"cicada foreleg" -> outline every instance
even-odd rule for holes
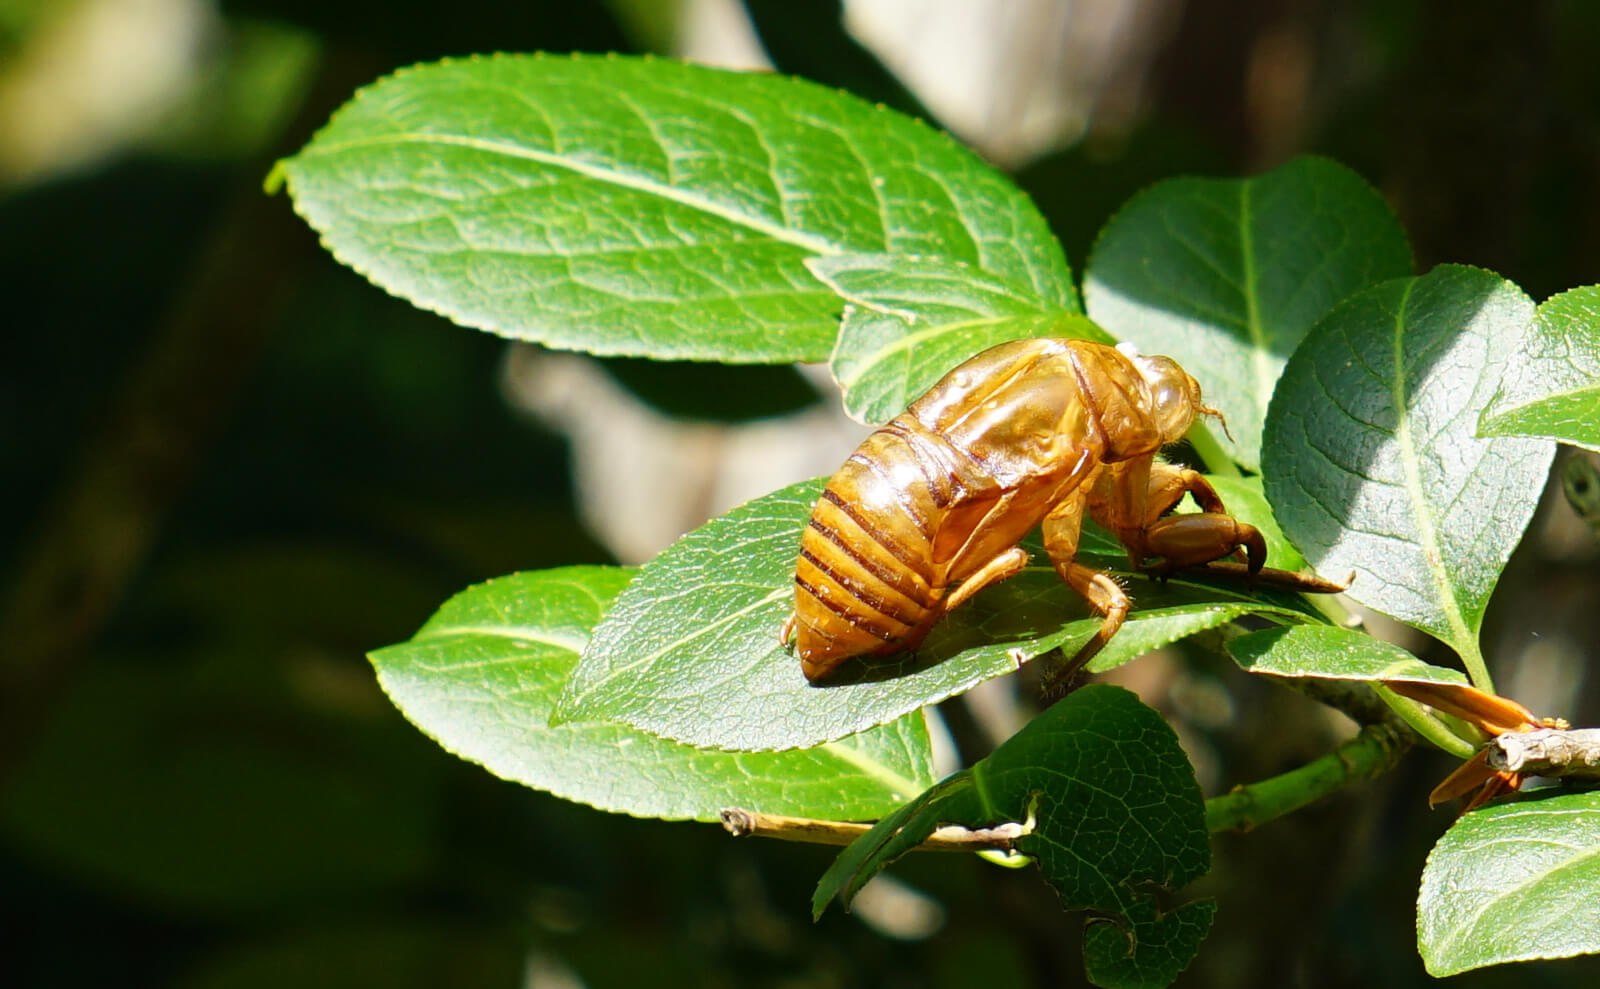
[[[1249,574],[1259,573],[1263,568],[1266,556],[1266,543],[1259,530],[1226,514],[1206,512],[1160,518],[1145,529],[1146,544],[1151,554],[1162,559],[1157,571],[1165,575],[1177,569],[1202,566],[1232,555],[1242,550],[1245,554]]]
[[[1154,570],[1163,577],[1179,569],[1191,569],[1301,593],[1337,593],[1348,587],[1319,577],[1265,567],[1266,543],[1258,529],[1229,515],[1219,495],[1202,474],[1187,468],[1158,463],[1151,466],[1142,548],[1162,560]],[[1202,510],[1198,514],[1166,515],[1188,493]],[[1238,562],[1226,560],[1229,556],[1240,557]]]
[[[1203,475],[1191,469],[1164,463],[1152,463],[1150,470],[1146,501],[1145,524],[1150,524],[1174,508],[1186,494],[1191,495],[1203,513],[1228,514],[1223,501]]]

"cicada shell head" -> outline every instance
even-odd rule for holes
[[[1178,442],[1188,432],[1196,413],[1213,411],[1204,406],[1200,386],[1177,362],[1168,357],[1137,355],[1131,359],[1149,388],[1152,403],[1151,412],[1160,431],[1162,445]]]

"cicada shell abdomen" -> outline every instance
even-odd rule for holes
[[[927,470],[927,460],[898,419],[873,434],[830,479],[803,534],[796,576],[797,651],[807,677],[817,679],[851,656],[891,651],[920,637],[944,588],[933,568],[930,535],[943,507],[949,503],[948,488],[938,490],[937,470]]]

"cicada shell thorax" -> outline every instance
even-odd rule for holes
[[[1165,381],[1171,367],[1187,381],[1193,381],[1167,358],[1150,358],[1112,347],[1086,344],[1077,349],[1082,387],[1102,444],[1101,461],[1112,464],[1152,454],[1181,435],[1193,415],[1186,392],[1179,396]],[[1160,385],[1159,391],[1152,391],[1152,373]],[[1178,435],[1168,435],[1164,425],[1172,425]]]
[[[1022,538],[1070,487],[1083,483],[1104,456],[1103,438],[1084,390],[1083,348],[1109,349],[1073,340],[1023,340],[993,348],[950,372],[902,414],[869,437],[830,480],[804,533],[796,575],[797,650],[807,675],[815,679],[851,656],[891,652],[917,644],[938,616],[937,605],[948,589]]]

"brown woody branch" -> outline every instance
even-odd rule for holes
[[[723,825],[733,836],[760,836],[792,841],[842,846],[849,844],[873,827],[870,823],[832,821],[761,813],[739,808],[727,808],[719,812]],[[1031,831],[1027,825],[1011,822],[989,828],[973,829],[957,826],[945,826],[937,829],[913,850],[970,852],[989,851],[1015,852],[1016,841]]]
[[[1600,780],[1600,729],[1570,729],[1542,728],[1537,730],[1506,732],[1491,740],[1487,746],[1487,760],[1490,768],[1532,776],[1559,777]]]

